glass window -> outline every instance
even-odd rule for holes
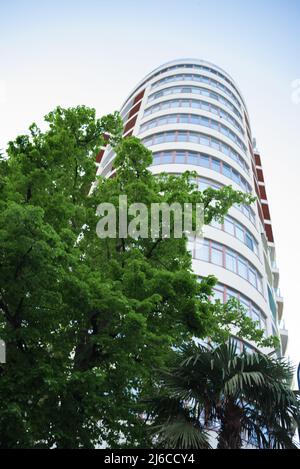
[[[211,95],[213,94],[208,90],[203,90],[205,89],[201,90],[199,88],[197,92],[199,92],[197,93],[204,95],[202,96],[212,97]]]
[[[226,145],[222,144],[221,147],[221,149],[222,153],[223,153],[228,156],[231,156],[230,153],[229,147]]]
[[[239,258],[238,259],[238,274],[245,279],[249,278],[248,277],[248,272],[247,274],[248,269],[247,268],[247,264]]]
[[[155,123],[159,125],[163,125],[167,124],[169,119],[168,120],[168,116],[163,116],[165,117],[162,117],[158,119],[155,121],[152,122]]]
[[[232,177],[235,183],[236,182],[238,184],[240,184],[240,175],[236,172],[238,171],[232,170]]]
[[[189,153],[188,156],[188,163],[190,164],[197,165],[199,164],[199,160],[197,154]]]
[[[171,142],[175,141],[175,133],[173,132],[169,132],[165,134],[164,142]]]
[[[224,228],[225,232],[230,234],[234,236],[235,234],[234,227],[234,223],[227,218],[225,218],[224,221]]]
[[[200,142],[202,145],[209,146],[210,142],[209,138],[207,136],[203,135],[201,135],[200,138]]]
[[[203,116],[199,117],[199,118],[201,125],[208,127],[210,127],[210,120],[206,117]]]
[[[210,105],[208,103],[202,102],[201,103],[201,108],[206,111],[210,111]]]
[[[176,163],[184,163],[185,161],[185,153],[183,152],[176,152]]]
[[[208,242],[204,242],[206,241],[202,242],[196,242],[195,254],[195,258],[198,259],[209,262],[209,247]]]
[[[244,230],[238,225],[236,225],[236,237],[244,243]]]
[[[252,318],[254,321],[258,321],[260,324],[260,317],[261,319],[259,311],[256,310],[254,306],[252,306]]]
[[[252,237],[249,235],[250,234],[246,232],[245,239],[246,237],[246,244],[253,252],[254,250],[254,245]]]
[[[223,126],[222,125],[220,130],[223,135],[228,136],[229,136],[229,132],[227,128]]]
[[[223,264],[223,251],[217,245],[213,244],[212,246],[211,253],[211,262],[218,265],[222,266]]]
[[[213,138],[211,138],[211,146],[216,149],[219,150],[220,150],[220,145],[219,141]]]
[[[223,301],[223,291],[217,290],[219,289],[214,289],[214,295],[213,299],[216,300],[221,300],[219,301],[223,303],[224,299]]]
[[[162,160],[162,164],[172,163],[173,159],[173,155],[170,153],[165,153],[164,155],[163,153]]]
[[[227,295],[227,299],[232,298],[238,298],[238,296],[237,292],[228,288],[227,289],[226,293]]]
[[[189,121],[190,119],[188,114],[181,114],[179,117],[180,122],[183,123],[189,123]]]
[[[200,165],[203,167],[209,168],[210,166],[210,161],[208,156],[206,155],[201,155],[200,158]]]
[[[190,101],[187,99],[182,99],[180,102],[180,106],[183,107],[190,107]]]
[[[177,115],[169,115],[168,118],[168,123],[177,123]]]
[[[164,134],[159,134],[154,137],[155,138],[155,142],[156,144],[163,143],[164,141]]]
[[[150,138],[147,138],[143,140],[143,144],[146,146],[148,146],[152,144],[152,141],[153,137],[148,137]]]
[[[153,165],[158,164],[160,164],[160,155],[154,155],[153,158],[153,163],[152,163]]]
[[[199,135],[195,133],[191,132],[190,131],[189,137],[189,141],[195,143],[199,143]]]
[[[191,122],[193,124],[199,124],[199,117],[195,115],[191,115],[190,123]]]
[[[211,163],[212,169],[215,171],[220,172],[221,164],[220,166],[220,161],[216,159],[212,158]]]
[[[249,270],[249,280],[252,285],[256,287],[256,274],[255,270],[250,267]]]
[[[214,129],[215,130],[219,131],[219,125],[216,121],[212,120],[211,119],[210,126],[210,127]]]
[[[226,252],[226,269],[227,269],[233,272],[236,272],[236,257],[230,252]]]
[[[242,305],[245,309],[246,314],[250,317],[251,317],[250,310],[250,302],[243,297],[240,297],[239,300]]]
[[[223,175],[231,179],[232,178],[232,174],[231,167],[225,163],[223,163],[223,172],[222,170]]]

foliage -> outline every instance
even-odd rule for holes
[[[233,203],[251,203],[251,197],[227,187],[217,191],[209,189],[202,193],[189,183],[191,175],[154,177],[147,168],[151,162],[151,153],[135,138],[121,139],[122,123],[118,113],[97,119],[94,110],[82,106],[71,109],[57,108],[45,117],[48,128],[44,133],[34,124],[30,127],[30,134],[17,137],[8,147],[8,157],[0,160],[0,257],[0,336],[6,341],[7,363],[0,368],[0,448],[27,447],[89,448],[104,443],[110,447],[144,445],[150,442],[141,429],[145,423],[134,411],[137,401],[156,386],[156,369],[164,367],[175,349],[190,341],[192,336],[204,337],[208,335],[220,342],[229,336],[228,325],[236,324],[239,335],[247,334],[252,340],[261,340],[260,333],[237,304],[214,304],[211,300],[216,279],[208,277],[199,282],[191,270],[191,258],[186,249],[186,239],[180,239],[100,239],[96,236],[97,208],[100,202],[116,203],[120,194],[126,194],[129,202],[144,202],[148,208],[151,202],[189,201],[205,203],[205,223],[225,215]],[[95,179],[95,156],[106,142],[104,133],[116,150],[116,178],[99,179],[94,191],[89,191]]]
[[[258,352],[237,354],[235,342],[230,341],[214,348],[198,344],[190,344],[182,348],[172,362],[170,368],[162,372],[159,392],[156,397],[146,403],[151,422],[151,429],[155,436],[154,440],[159,447],[196,448],[204,448],[211,447],[214,435],[219,449],[238,449],[246,444],[265,449],[296,448],[293,437],[300,414],[300,400],[290,388],[293,371],[292,367],[283,360],[278,360]]]

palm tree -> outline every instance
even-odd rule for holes
[[[300,413],[300,402],[297,396],[290,388],[294,369],[283,359],[276,359],[258,352],[238,354],[234,341],[214,347],[193,344],[186,346],[179,351],[170,369],[161,373],[160,389],[157,397],[148,401],[150,427],[154,433],[154,441],[156,445],[171,448],[209,448],[213,429],[217,437],[217,447],[225,449],[237,449],[250,444],[260,448],[297,448],[292,438]]]

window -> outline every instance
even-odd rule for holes
[[[228,252],[226,252],[226,269],[227,269],[231,271],[236,273],[236,258],[232,253]]]
[[[171,132],[166,132],[168,133],[164,134],[164,140],[162,141],[167,142],[173,142],[175,139],[175,133]]]
[[[175,108],[180,106],[180,104],[179,100],[173,100],[175,101],[171,101],[170,104],[171,104],[170,107]],[[167,108],[167,103],[165,103],[166,105]]]
[[[238,171],[233,170],[232,173],[232,178],[234,181],[235,182],[240,185],[241,183],[240,175],[236,172]]]
[[[212,244],[211,253],[211,262],[217,265],[223,266],[223,252],[221,248],[218,245]]]
[[[247,264],[239,258],[238,259],[238,274],[245,279],[249,278],[248,277],[248,272],[247,274],[248,269],[247,268]]]
[[[210,127],[210,121],[207,117],[203,116],[202,115],[199,119],[198,117],[198,123],[199,123],[204,126],[209,127]]]
[[[207,241],[203,241],[205,242],[201,242],[197,243],[196,241],[195,255],[196,259],[198,259],[209,262],[209,246]]]
[[[178,117],[181,119],[179,119],[181,123],[189,123],[189,115],[187,114],[183,114]]]
[[[211,146],[216,149],[219,150],[220,150],[220,145],[219,141],[213,138],[211,138]]]
[[[182,87],[181,92],[184,93],[190,93],[192,92],[192,88],[190,87]]]
[[[239,300],[242,305],[245,309],[245,311],[247,315],[247,316],[251,317],[250,304],[250,302],[243,297],[240,297]]]
[[[168,117],[168,121],[169,125],[171,123],[177,123],[177,115],[169,115]]]
[[[198,134],[191,132],[189,135],[189,141],[195,143],[199,143],[199,134]]]
[[[254,251],[254,243],[252,238],[249,234],[249,233],[246,232],[245,237],[246,241],[246,245],[253,251]]]
[[[240,241],[244,242],[244,231],[240,226],[236,225],[236,236]]]
[[[210,160],[208,156],[204,155],[201,155],[200,158],[200,165],[203,167],[209,168],[210,164]]]
[[[220,172],[221,165],[220,160],[219,160],[212,158],[211,163],[212,169],[215,171]]]
[[[262,278],[259,276],[257,276],[257,286],[258,292],[259,290],[262,294],[263,290],[263,287]]]
[[[232,179],[232,174],[231,167],[229,166],[225,163],[223,163],[223,175],[231,179]]]
[[[155,143],[158,144],[163,143],[164,141],[164,134],[159,134],[155,136]]]
[[[160,164],[160,155],[157,155],[153,156],[153,165],[158,164]]]
[[[249,280],[252,285],[256,287],[256,273],[250,266],[249,271]]]
[[[237,298],[238,300],[238,296],[237,292],[228,288],[227,287],[226,292],[228,298],[227,299],[233,298]]]
[[[209,138],[207,136],[203,135],[201,135],[200,138],[200,142],[202,145],[209,146],[210,142]]]
[[[192,119],[191,122],[195,123],[193,124],[203,125],[202,118],[201,116],[192,115],[191,118]]]
[[[223,292],[222,290],[214,289],[214,295],[213,300],[218,300],[223,303],[224,301],[223,296]]]
[[[252,318],[254,321],[258,321],[260,323],[261,316],[259,312],[260,311],[257,311],[252,305]]]
[[[199,163],[199,159],[197,155],[198,154],[194,154],[190,153],[189,155],[188,153],[188,162],[189,164],[198,165]]]
[[[164,155],[163,153],[162,160],[162,164],[165,164],[172,163],[173,159],[173,157],[171,153],[165,153]]]
[[[234,227],[234,223],[227,218],[225,218],[224,223],[224,228],[225,232],[226,232],[234,236],[235,234]]]
[[[176,156],[175,159],[176,163],[185,163],[185,153],[183,152],[176,152]]]

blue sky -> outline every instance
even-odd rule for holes
[[[300,104],[292,101],[292,82],[300,77],[300,0],[264,0],[247,2],[243,0],[152,0],[68,1],[11,0],[0,4],[0,148],[4,148],[8,140],[25,131],[33,120],[40,124],[41,117],[57,105],[68,106],[83,104],[95,107],[100,115],[119,109],[132,87],[154,68],[165,62],[176,58],[193,57],[214,62],[230,73],[238,84],[245,98],[250,115],[252,130],[261,151],[277,249],[277,258],[281,275],[281,287],[285,300],[285,319],[290,331],[289,354],[295,362],[300,362],[300,349],[299,345],[300,319],[298,272],[300,257],[297,240],[300,228],[299,216],[300,128]]]

